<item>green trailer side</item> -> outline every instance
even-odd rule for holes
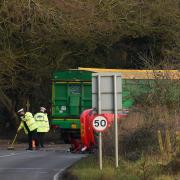
[[[92,107],[91,78],[92,71],[74,70],[67,70],[65,71],[61,71],[53,73],[52,88],[52,119],[51,123],[52,125],[60,127],[65,137],[69,133],[79,132],[80,128],[80,120],[79,120],[81,112]],[[123,108],[128,109],[132,107],[135,102],[135,97],[137,97],[144,93],[147,93],[149,90],[149,83],[147,80],[139,80],[125,79],[122,81],[123,93],[122,91],[123,101]],[[148,86],[147,83],[148,82]]]
[[[62,71],[56,72],[53,74],[52,87],[52,119],[51,124],[60,128],[64,138],[69,134],[79,133],[80,127],[80,121],[79,119],[80,115],[84,110],[92,107],[91,92],[91,73],[93,73],[88,71],[70,70],[65,70],[67,71]]]

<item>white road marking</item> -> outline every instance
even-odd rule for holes
[[[0,168],[0,170],[45,170],[45,168]],[[54,171],[57,171],[57,169],[54,169]]]
[[[58,180],[60,175],[68,166],[67,167],[59,170],[54,176],[53,180]]]
[[[13,156],[18,155],[24,154],[29,152],[24,152],[22,153],[12,153],[0,156],[0,158]]]
[[[41,174],[46,174],[50,172],[48,172],[38,172]]]
[[[6,155],[0,156],[0,158],[5,157],[13,156],[17,154],[8,154],[10,155]]]
[[[72,165],[69,165],[65,167],[64,168],[59,170],[54,176],[53,180],[58,180],[60,175],[62,174],[64,170],[65,170]],[[65,158],[69,158],[73,159],[71,158],[77,159],[81,160],[80,159],[87,156],[87,155],[82,156],[81,154],[81,158],[76,156],[64,156]]]

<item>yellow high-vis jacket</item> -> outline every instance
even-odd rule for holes
[[[46,113],[39,112],[35,114],[34,117],[35,120],[38,126],[37,132],[48,132],[50,128],[49,127],[49,122],[48,117]]]
[[[38,126],[32,114],[33,113],[27,112],[26,112],[24,116],[21,117],[21,122],[17,131],[21,131],[19,130],[24,129],[24,131],[27,135],[28,134],[28,130],[31,131],[32,131],[38,128]],[[27,128],[26,126],[27,124]]]

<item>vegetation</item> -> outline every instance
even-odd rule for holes
[[[64,179],[98,179],[96,180],[105,179],[112,179],[116,180],[120,179],[139,180],[172,180],[179,179],[180,175],[179,171],[180,163],[180,136],[176,136],[176,132],[179,132],[179,119],[180,115],[179,106],[180,91],[178,91],[179,87],[179,82],[175,80],[171,81],[171,80],[166,77],[163,81],[156,79],[152,82],[145,84],[148,88],[150,86],[151,91],[145,93],[138,97],[138,92],[131,92],[136,100],[136,106],[132,108],[127,118],[121,120],[119,126],[119,167],[115,169],[114,148],[114,128],[113,126],[103,133],[103,169],[101,172],[99,169],[98,154],[88,157],[69,169],[63,176]],[[158,143],[162,139],[162,144]],[[159,131],[161,135],[159,137]]]
[[[180,37],[180,4],[179,0],[78,0],[10,0],[0,0],[0,132],[16,129],[16,115],[15,113],[18,108],[25,107],[27,102],[30,102],[30,108],[32,112],[36,111],[39,105],[49,106],[50,97],[50,83],[52,72],[63,69],[76,68],[80,66],[89,67],[150,69],[155,68],[175,69],[180,67]],[[113,167],[114,162],[112,156],[114,154],[112,137],[107,132],[106,137],[103,141],[105,148],[103,152],[108,159],[104,159],[104,165],[102,173],[98,169],[97,159],[91,158],[77,164],[74,168],[69,171],[74,179],[77,175],[81,179],[159,179],[178,179],[178,174],[176,172],[167,170],[168,166],[160,166],[161,157],[159,157],[158,143],[156,135],[157,129],[161,128],[163,132],[165,128],[169,128],[173,133],[179,121],[180,89],[179,82],[175,83],[171,81],[165,84],[158,81],[153,84],[153,90],[150,94],[136,95],[136,102],[138,106],[134,108],[127,120],[122,122],[119,137],[120,157],[120,166],[116,171]]]
[[[30,100],[31,108],[34,112],[39,104],[48,105],[50,98],[50,81],[52,72],[62,69],[75,68],[82,66],[128,68],[146,68],[144,65],[144,59],[151,59],[151,63],[158,64],[164,60],[170,61],[172,65],[179,63],[179,44],[180,23],[179,19],[180,13],[180,5],[178,0],[167,0],[163,1],[159,0],[138,1],[134,0],[102,0],[72,0],[66,1],[54,0],[50,1],[46,0],[0,0],[0,108],[1,120],[1,126],[16,127],[16,120],[15,111],[20,107],[24,106],[29,99]]]
[[[171,111],[160,106],[156,106],[152,107],[147,106],[134,109],[129,115],[127,119],[121,120],[119,128],[119,167],[115,169],[114,148],[114,142],[113,131],[114,127],[112,127],[107,131],[103,133],[103,168],[101,172],[99,169],[98,153],[94,155],[84,159],[73,166],[66,171],[63,176],[63,179],[68,180],[79,180],[83,179],[92,180],[110,179],[115,180],[121,179],[134,180],[174,180],[179,179],[180,175],[179,169],[180,165],[180,151],[176,149],[178,146],[175,142],[174,134],[178,127],[179,117],[179,113],[174,111],[174,113]],[[159,146],[157,133],[161,129],[163,140],[163,146],[166,152],[161,152]],[[170,129],[171,151],[169,151],[166,134],[166,129]],[[180,140],[179,145],[180,147]]]
[[[168,170],[164,167],[160,165],[158,161],[158,157],[152,157],[143,157],[137,161],[135,162],[126,161],[122,159],[120,159],[120,163],[118,169],[114,168],[114,165],[112,159],[103,159],[103,168],[101,172],[99,169],[98,162],[97,158],[90,157],[82,160],[83,161],[78,162],[75,166],[71,167],[68,171],[63,174],[63,179],[68,180],[85,180],[83,179],[90,180],[106,180],[110,179],[115,180],[119,180],[123,179],[128,180],[174,180],[179,178],[180,174],[175,174],[170,170]]]

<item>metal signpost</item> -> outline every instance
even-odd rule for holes
[[[122,84],[121,75],[118,73],[93,73],[92,76],[92,108],[98,109],[97,110],[98,115],[99,114],[106,113],[113,113],[115,118],[114,117],[115,131],[115,166],[118,167],[118,130],[117,113],[123,112],[122,111]],[[101,115],[101,119],[96,117],[93,121],[93,125],[94,129],[98,131],[99,133],[99,160],[100,170],[102,170],[102,131],[106,128],[101,126],[105,126],[105,122],[106,122]],[[96,129],[102,129],[99,131]]]
[[[93,127],[94,130],[98,132],[99,132],[99,156],[100,166],[100,170],[102,170],[102,133],[107,127],[107,121],[105,117],[101,116],[98,116],[94,118],[92,123]]]
[[[30,108],[30,106],[29,99],[27,99],[26,107],[27,109],[25,110],[29,112]]]

